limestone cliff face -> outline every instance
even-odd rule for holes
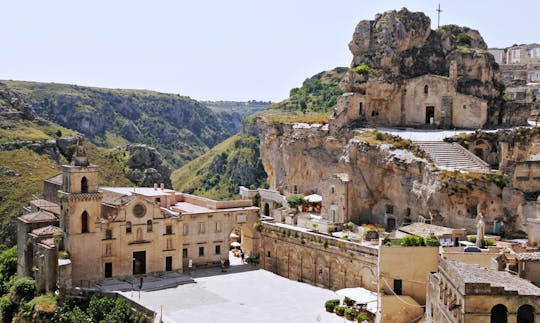
[[[370,106],[381,104],[392,109],[399,110],[399,106],[410,104],[404,100],[406,83],[415,78],[426,75],[435,75],[447,78],[448,86],[462,94],[485,100],[488,109],[487,124],[498,124],[500,111],[503,103],[501,98],[503,89],[500,81],[499,68],[492,55],[487,52],[487,46],[478,31],[469,28],[452,25],[443,26],[436,31],[432,30],[430,20],[425,14],[418,12],[410,12],[404,8],[399,11],[390,11],[377,15],[374,20],[364,20],[358,23],[348,47],[353,55],[351,67],[346,78],[342,82],[343,89],[347,92],[355,92],[366,96],[367,101],[371,99]],[[404,120],[393,122],[379,118],[375,115],[369,115],[367,119],[373,124],[405,125]],[[437,126],[452,127],[440,124],[436,121]]]
[[[489,225],[488,231],[493,233],[496,221],[502,222],[511,233],[522,229],[522,217],[519,210],[524,198],[523,194],[509,186],[500,185],[491,175],[461,175],[437,170],[427,159],[418,157],[408,150],[397,149],[390,144],[369,143],[361,137],[367,130],[342,131],[338,136],[332,136],[325,126],[318,125],[312,126],[297,124],[269,124],[262,117],[258,121],[261,144],[261,156],[271,190],[275,189],[285,194],[291,194],[296,190],[301,193],[321,193],[323,183],[323,179],[337,173],[348,173],[351,181],[348,203],[352,219],[361,223],[376,223],[386,226],[389,216],[394,217],[398,226],[407,221],[417,221],[421,216],[428,219],[432,218],[435,224],[466,228],[474,233],[476,216],[479,211],[483,213]],[[392,214],[388,214],[388,206],[392,206]]]

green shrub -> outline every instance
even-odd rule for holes
[[[263,228],[263,226],[261,222],[257,222],[253,224],[253,227],[256,231],[261,232]]]
[[[344,310],[344,315],[347,317],[352,317],[350,318],[354,317],[355,312],[352,308],[348,308]]]
[[[11,322],[16,306],[10,299],[9,295],[5,295],[1,297],[0,298],[0,322]]]
[[[10,289],[10,297],[12,302],[18,304],[25,301],[28,301],[34,298],[35,292],[35,282],[32,278],[24,277],[22,278],[16,278],[13,283]]]
[[[364,313],[359,313],[357,317],[356,318],[358,322],[361,322],[369,320],[369,317]]]
[[[324,248],[327,248],[328,246],[328,241],[326,240],[324,240],[323,245]]]
[[[367,74],[371,72],[372,70],[372,68],[366,64],[365,63],[361,63],[361,64],[353,68],[353,71],[359,74]]]
[[[470,47],[472,39],[471,36],[465,33],[461,33],[457,35],[456,40],[458,44],[463,45],[469,45]]]
[[[385,138],[384,134],[378,131],[376,131],[375,134],[375,138],[380,141],[383,141]]]
[[[286,197],[286,200],[290,207],[292,208],[296,208],[296,207],[304,204],[305,203],[304,196],[300,194],[293,194],[295,195],[290,195]]]
[[[439,240],[436,236],[432,235],[431,236],[425,237],[424,240],[426,246],[440,246],[440,244]]]
[[[357,302],[355,301],[354,300],[349,298],[350,297],[345,297],[343,301],[344,304],[348,306],[352,306]]]
[[[406,235],[408,236],[403,237],[401,241],[401,245],[404,246],[425,246],[425,243],[423,238],[421,237],[410,235]]]
[[[345,307],[343,306],[338,306],[340,305],[336,306],[335,305],[334,311],[337,315],[342,316],[344,315]]]
[[[325,302],[325,307],[327,311],[332,312],[333,312],[335,307],[340,303],[339,299],[332,299]]]

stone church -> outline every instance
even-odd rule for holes
[[[71,164],[62,166],[62,173],[44,181],[44,198],[30,202],[27,213],[18,218],[18,276],[34,276],[39,291],[46,291],[74,286],[90,287],[107,278],[151,274],[172,271],[180,272],[191,262],[195,267],[216,264],[222,259],[228,259],[231,233],[236,232],[241,242],[242,249],[246,255],[258,255],[258,233],[253,227],[258,218],[258,208],[253,206],[251,200],[217,201],[182,193],[156,185],[152,187],[99,187],[99,166],[90,164],[83,143],[79,140]]]

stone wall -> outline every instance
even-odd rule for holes
[[[263,223],[260,257],[261,268],[290,279],[304,282],[329,289],[336,290],[348,287],[363,287],[373,291],[377,291],[377,249],[316,233],[297,230],[285,225],[267,223]]]

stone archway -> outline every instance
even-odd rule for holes
[[[370,290],[376,290],[377,288],[377,276],[373,268],[370,267],[366,265],[362,266],[359,272],[360,287],[363,287]]]
[[[316,259],[315,264],[315,276],[314,274],[315,281],[315,285],[322,287],[328,288],[329,286],[329,270],[328,265],[326,260],[323,256],[319,255]]]
[[[330,262],[329,271],[329,288],[333,290],[336,290],[344,288],[344,280],[343,265],[338,260],[334,259],[333,258]]]
[[[303,282],[312,283],[314,282],[314,263],[312,255],[309,252],[305,251],[301,253],[301,277],[300,277]]]
[[[288,278],[292,280],[299,280],[300,278],[300,273],[301,269],[300,264],[300,260],[301,260],[296,249],[292,248],[290,248],[288,254],[288,262],[289,260],[288,267],[289,265],[288,272]]]
[[[284,277],[288,277],[289,275],[289,257],[288,250],[284,244],[278,244],[276,250],[276,258],[277,263],[276,274],[280,275]]]

